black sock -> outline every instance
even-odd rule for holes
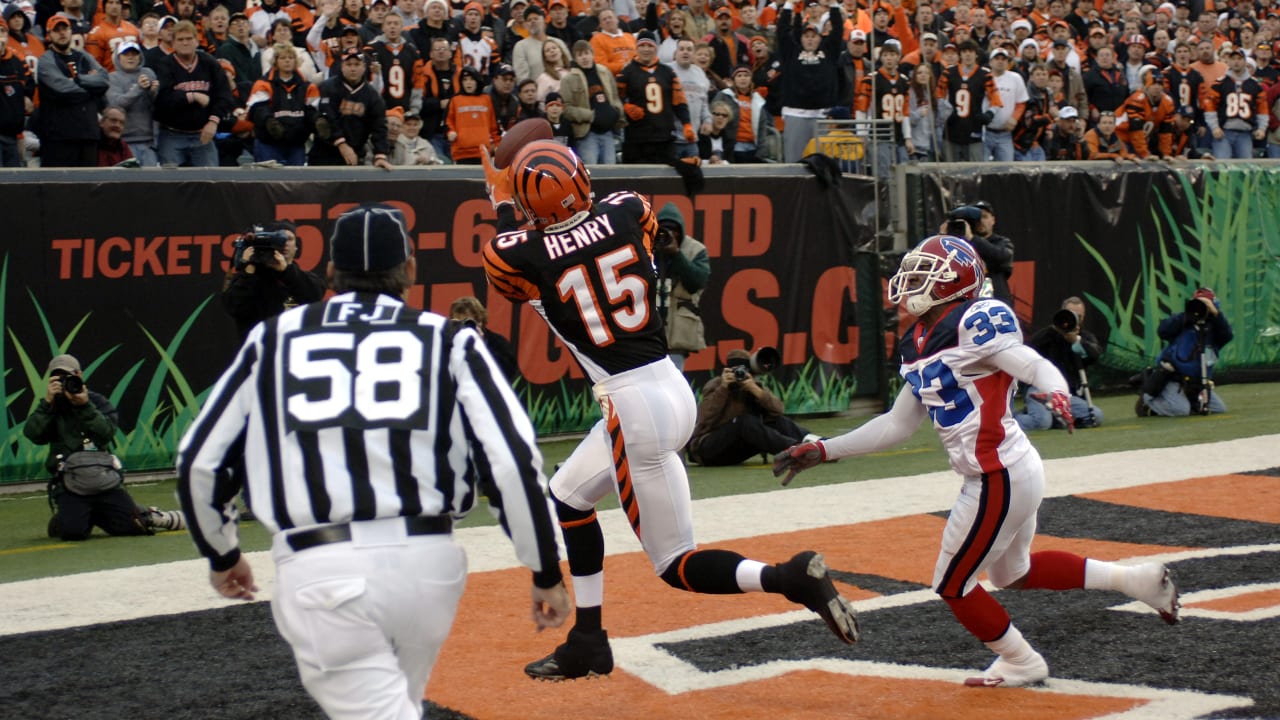
[[[766,565],[762,571],[761,578],[761,586],[764,591],[770,593],[782,593],[778,575],[778,570],[776,565]]]
[[[592,607],[576,607],[575,614],[574,628],[586,632],[599,632],[602,628],[602,609],[599,605]]]

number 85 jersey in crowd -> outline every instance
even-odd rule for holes
[[[656,310],[656,274],[651,255],[652,242],[658,224],[647,199],[627,191],[612,194],[565,221],[540,230],[528,228],[499,233],[484,250],[484,264],[491,285],[512,302],[529,302],[573,353],[592,382],[664,359],[668,351],[662,321]],[[500,231],[513,223],[499,222]]]
[[[998,472],[1034,449],[1013,417],[1012,406],[1015,378],[1008,368],[1027,368],[1016,373],[1025,380],[1044,375],[1041,357],[1022,343],[1022,333],[1013,311],[1000,300],[982,298],[956,304],[930,329],[918,321],[900,342],[901,361],[900,373],[926,410],[943,443],[954,471],[967,476]],[[1054,368],[1053,372],[1065,392],[1065,382]]]

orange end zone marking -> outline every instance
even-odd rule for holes
[[[740,720],[745,716],[774,716],[788,720],[828,720],[832,718],[942,717],[964,720],[1039,719],[1070,720],[1122,712],[1146,701],[1007,689],[984,690],[943,682],[839,675],[809,669],[761,681],[671,695],[620,669],[607,679],[566,683],[538,683],[525,677],[523,664],[546,654],[564,639],[565,628],[541,634],[533,632],[525,602],[514,601],[528,593],[528,571],[513,569],[471,575],[452,631],[435,668],[426,694],[434,702],[483,720],[557,720],[567,717],[649,720],[661,717],[689,717]],[[806,547],[821,550],[832,570],[879,575],[926,586],[931,580],[944,520],[931,514],[861,524],[745,538],[702,546],[728,548],[765,563],[782,561]],[[792,611],[798,607],[778,595],[751,593],[740,595],[702,595],[674,590],[657,578],[646,556],[637,552],[605,557],[604,624],[613,638],[626,638],[718,622]],[[1064,549],[1104,559],[1170,552],[1172,548],[1040,536],[1035,549]],[[841,583],[840,592],[853,601],[877,596],[868,590]],[[892,552],[883,551],[885,538],[894,538]],[[833,640],[833,657],[847,651]]]
[[[1217,599],[1185,603],[1183,607],[1217,611],[1242,613],[1272,607],[1280,606],[1280,589],[1253,592]]]
[[[1079,496],[1087,499],[1167,511],[1280,524],[1280,478],[1260,475],[1223,475],[1214,477],[1207,477],[1085,494]]]

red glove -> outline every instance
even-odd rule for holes
[[[686,123],[683,127],[683,133],[685,138],[687,142],[692,143],[696,142],[697,138],[691,125]]]
[[[1074,432],[1074,420],[1071,408],[1070,396],[1060,391],[1050,393],[1032,393],[1030,397],[1045,404],[1053,415],[1061,419],[1065,424],[1069,434]]]
[[[779,453],[775,457],[773,465],[773,473],[775,477],[780,477],[785,471],[786,476],[781,482],[782,486],[787,486],[797,473],[816,466],[826,461],[827,457],[824,444],[820,441],[816,441],[799,443]]]
[[[633,121],[639,121],[645,116],[645,110],[640,106],[629,103],[625,103],[624,106],[624,110],[628,118]]]

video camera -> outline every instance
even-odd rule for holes
[[[745,359],[735,358],[729,366],[733,368],[736,380],[740,382],[746,380],[748,372],[755,374],[767,373],[776,368],[781,359],[781,355],[775,347],[765,346],[758,349]]]
[[[274,264],[274,254],[278,252],[284,255],[286,245],[292,235],[288,230],[280,229],[266,230],[262,225],[254,225],[249,231],[237,238],[234,244],[236,264],[240,266],[244,263],[243,258],[244,250],[251,247],[254,251],[247,262],[252,264],[268,266]]]

